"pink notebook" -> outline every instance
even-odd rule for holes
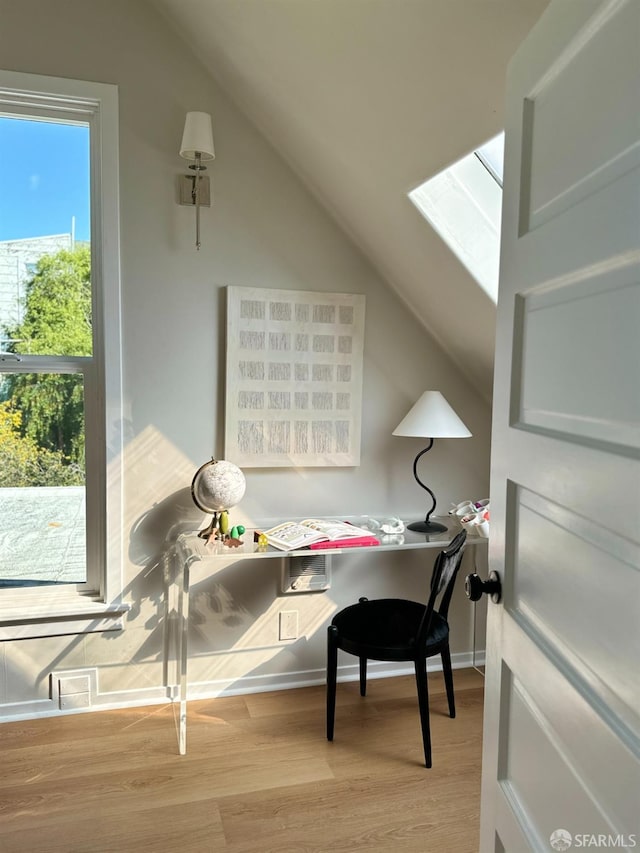
[[[368,536],[351,537],[337,540],[316,542],[309,545],[309,550],[323,550],[339,548],[356,547],[366,547],[380,545],[379,541],[374,535]]]

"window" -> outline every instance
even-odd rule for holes
[[[0,636],[21,636],[105,629],[104,613],[120,613],[122,557],[118,546],[121,536],[121,412],[119,286],[117,89],[113,86],[0,71]],[[24,626],[27,621],[42,623],[30,633]],[[83,614],[91,619],[91,628],[77,621]]]
[[[494,302],[497,302],[499,265],[504,141],[504,132],[408,193],[412,201]]]

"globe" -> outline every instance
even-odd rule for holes
[[[213,514],[227,510],[239,503],[245,493],[246,485],[245,476],[238,466],[228,461],[212,459],[198,469],[193,479],[191,487],[192,498],[197,507],[204,512]]]

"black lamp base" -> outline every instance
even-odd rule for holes
[[[417,532],[430,534],[431,533],[439,533],[447,531],[447,527],[437,522],[431,522],[421,521],[419,522],[414,522],[407,525],[407,528],[412,531]]]

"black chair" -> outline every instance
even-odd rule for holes
[[[332,742],[334,731],[338,648],[358,657],[360,662],[360,695],[366,696],[367,660],[398,661],[414,661],[426,768],[432,767],[426,661],[428,657],[441,654],[450,717],[455,718],[455,704],[449,644],[449,628],[447,616],[456,578],[463,554],[466,532],[462,530],[446,549],[438,553],[432,573],[430,594],[427,604],[401,599],[370,600],[363,598],[335,615],[328,629],[327,693],[327,739]]]

